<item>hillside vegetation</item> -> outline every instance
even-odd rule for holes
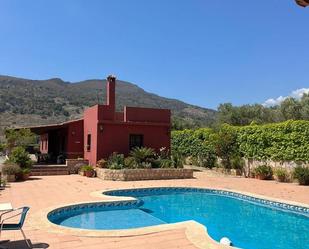
[[[105,86],[107,81],[96,79],[72,83],[56,78],[45,80],[34,80],[24,79],[6,76],[0,76],[0,135],[2,134],[5,127],[46,124],[58,122],[81,117],[85,108],[96,104],[105,102],[106,91]],[[215,119],[215,110],[202,108],[185,103],[178,100],[165,98],[145,91],[132,83],[118,80],[116,88],[117,105],[117,109],[121,110],[124,105],[131,106],[161,108],[171,109],[176,125],[180,126],[186,125],[191,127],[200,126],[206,126],[212,124]]]

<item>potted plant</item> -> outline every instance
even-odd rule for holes
[[[263,180],[267,180],[272,179],[273,173],[272,168],[270,166],[266,165],[261,165],[257,167],[256,167],[254,171],[255,177],[256,179]]]
[[[30,168],[23,168],[21,169],[22,177],[23,182],[24,181],[28,180],[30,176],[31,170]]]
[[[298,165],[294,170],[293,175],[295,179],[297,179],[300,185],[309,185],[309,167]]]
[[[86,165],[82,167],[81,170],[83,173],[84,171],[84,176],[89,177],[93,177],[95,172],[92,166],[88,165]]]
[[[16,180],[16,174],[18,174],[21,170],[21,169],[17,164],[8,162],[10,163],[5,163],[3,167],[2,168],[2,174],[5,175],[8,182],[15,182]]]
[[[282,182],[287,182],[289,179],[289,175],[287,170],[283,168],[278,168],[275,170],[275,174],[277,181]]]

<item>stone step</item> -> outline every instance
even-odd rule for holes
[[[70,173],[67,171],[39,171],[35,172],[31,172],[31,176],[44,176],[59,175],[67,175]]]
[[[34,176],[55,175],[68,175],[69,173],[68,167],[64,166],[34,166],[31,170],[31,175]]]

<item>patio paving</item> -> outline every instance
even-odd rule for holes
[[[75,202],[91,201],[100,200],[100,199],[90,195],[91,192],[107,189],[141,187],[154,187],[165,186],[170,187],[177,186],[223,188],[233,190],[243,191],[275,198],[309,204],[309,187],[288,183],[278,183],[274,181],[261,181],[253,179],[248,179],[236,177],[216,176],[211,176],[206,172],[195,172],[195,179],[181,180],[148,181],[126,182],[103,181],[97,178],[87,178],[77,175],[32,177],[30,181],[11,183],[9,187],[0,191],[0,202],[11,202],[14,207],[25,206],[31,206],[29,216],[47,207]],[[24,230],[27,236],[31,241],[35,248],[50,248],[54,249],[67,248],[87,248],[91,249],[100,248],[110,249],[114,248],[169,249],[182,248],[191,249],[196,248],[186,237],[184,229],[173,230],[140,236],[111,238],[106,238],[82,237],[53,233],[40,230],[31,227],[27,219]],[[9,248],[16,248],[20,249],[27,248],[19,231],[14,232],[3,232],[1,240],[8,239],[12,241],[6,245]]]

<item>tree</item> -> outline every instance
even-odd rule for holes
[[[9,152],[11,152],[13,148],[19,146],[24,148],[32,144],[36,144],[37,142],[37,138],[35,134],[30,131],[30,129],[23,129],[17,130],[11,129],[7,129],[6,131],[5,129],[6,145],[6,146]]]
[[[268,108],[263,106],[259,104],[249,105],[245,105],[237,107],[232,105],[231,103],[226,103],[220,105],[218,109],[218,120],[219,124],[224,124],[224,123],[232,125],[248,125],[253,122],[259,124],[274,122],[279,119],[275,108]]]
[[[307,120],[309,120],[309,92],[308,94],[304,94],[301,99],[300,101],[301,107],[301,113],[302,119]]]
[[[217,156],[221,158],[223,166],[227,169],[231,169],[232,166],[231,161],[232,157],[237,155],[238,151],[237,142],[237,134],[235,128],[228,125],[223,125],[217,133],[214,138],[215,138],[215,148]]]
[[[281,103],[280,108],[282,114],[286,121],[287,120],[291,119],[294,120],[300,120],[302,117],[301,112],[302,108],[300,102],[295,99],[291,97],[290,97],[286,99]]]
[[[239,125],[240,121],[239,122],[240,118],[239,115],[237,111],[237,108],[235,107],[230,103],[223,103],[225,104],[220,104],[218,108],[218,120],[220,124],[225,124],[223,123],[230,124]]]
[[[32,162],[30,158],[29,153],[22,147],[15,147],[12,151],[9,157],[9,161],[15,163],[21,167],[22,168],[27,168],[32,166]]]

